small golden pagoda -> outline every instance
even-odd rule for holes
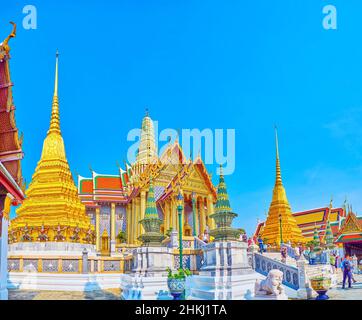
[[[271,203],[269,209],[268,216],[263,230],[261,236],[265,243],[279,246],[281,242],[286,243],[291,242],[292,244],[303,243],[307,240],[303,237],[301,229],[298,226],[295,218],[292,214],[291,208],[287,198],[286,193],[282,182],[278,144],[277,130],[275,128],[276,150],[276,179]]]
[[[66,156],[63,138],[61,134],[58,97],[58,51],[56,57],[54,94],[52,104],[52,109],[50,126],[43,144],[41,158],[37,165],[30,184],[26,192],[26,198],[23,203],[16,211],[17,217],[11,221],[10,232],[12,235],[12,242],[27,241],[62,241],[82,243],[89,243],[93,242],[93,237],[89,237],[89,233],[93,232],[94,228],[91,224],[90,220],[85,211],[85,207],[81,202],[78,196],[77,189],[73,180]]]

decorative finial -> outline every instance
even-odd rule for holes
[[[59,52],[57,48],[56,53],[56,58],[55,75],[55,79],[54,92],[54,96],[57,96],[58,94],[58,68]]]
[[[60,134],[60,117],[59,112],[58,91],[58,58],[59,54],[57,49],[56,54],[55,72],[54,89],[52,107],[52,111],[50,127],[48,133],[55,133]]]
[[[331,210],[333,206],[333,196],[332,194],[330,201],[330,205],[329,206]]]
[[[279,160],[279,155],[278,140],[278,136],[277,127],[278,126],[274,125],[275,134],[276,148],[276,156]]]
[[[149,110],[147,106],[145,109],[145,116],[148,117],[149,117]]]
[[[279,154],[278,137],[277,128],[275,124],[275,135],[276,153],[276,185],[281,185],[282,183],[281,172],[280,163]]]
[[[8,43],[10,39],[15,37],[16,35],[16,25],[15,23],[11,21],[11,22],[9,23],[13,25],[13,29],[12,31],[7,38],[3,41],[1,46],[2,46],[6,53],[8,53],[10,51],[10,47],[9,47]]]
[[[219,166],[219,175],[220,177],[223,176],[223,168],[221,163]]]

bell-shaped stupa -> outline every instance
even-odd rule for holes
[[[61,134],[58,95],[58,53],[56,54],[55,81],[50,126],[43,144],[42,154],[32,177],[32,180],[26,192],[26,198],[23,203],[16,211],[17,216],[12,220],[10,230],[12,235],[12,242],[35,242],[40,241],[86,243],[93,243],[93,237],[91,235],[93,231],[90,220],[85,211],[85,207],[81,202],[78,196],[77,189],[73,180],[69,165],[66,156],[63,138]]]

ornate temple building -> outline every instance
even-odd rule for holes
[[[209,217],[213,213],[216,200],[216,191],[203,162],[200,157],[193,161],[186,158],[178,141],[170,142],[163,153],[158,157],[152,120],[147,112],[142,122],[139,148],[135,162],[131,165],[126,164],[126,170],[119,169],[119,173],[115,175],[95,173],[92,169],[92,176],[88,178],[78,176],[78,189],[79,195],[86,208],[87,214],[95,227],[97,250],[103,252],[109,251],[114,252],[123,244],[129,246],[137,246],[141,244],[139,238],[144,232],[142,225],[138,222],[144,218],[150,179],[153,181],[157,211],[162,222],[161,231],[164,235],[168,235],[171,229],[178,230],[182,228],[185,239],[202,234],[206,230],[214,228],[214,221]],[[179,184],[183,192],[184,204],[184,213],[182,227],[178,223],[176,208],[176,188]]]
[[[350,208],[350,210],[345,218],[343,218],[339,224],[334,223],[334,229],[332,223],[331,225],[335,240],[335,243],[344,248],[345,253],[351,256],[356,255],[359,262],[362,258],[362,216],[357,216]]]
[[[331,204],[327,207],[318,208],[300,212],[293,213],[293,215],[296,220],[298,227],[301,229],[303,237],[305,237],[307,242],[313,240],[314,231],[316,227],[322,240],[324,238],[328,220],[330,222],[333,232],[335,233],[337,232],[342,221],[345,216],[346,208],[332,208]],[[257,239],[262,233],[265,223],[263,220],[262,222],[258,221],[256,229],[254,235],[254,239]]]
[[[71,174],[65,151],[64,142],[61,134],[58,95],[58,52],[56,58],[54,92],[52,106],[50,126],[43,144],[42,154],[32,177],[32,180],[26,192],[26,198],[23,203],[16,211],[17,216],[11,221],[11,225],[9,231],[9,243],[26,242],[54,242],[93,243],[93,228],[88,217],[85,212],[85,207],[81,202],[78,196],[77,190]]]
[[[16,36],[16,26],[13,22],[13,29],[9,36],[0,44],[0,300],[7,299],[8,294],[7,291],[7,260],[8,238],[8,226],[10,210],[11,205],[16,205],[22,202],[24,198],[22,186],[23,186],[20,161],[23,157],[21,142],[15,120],[15,108],[12,93],[12,88],[13,84],[10,77],[10,66],[9,68],[10,53],[9,40]]]
[[[266,243],[278,246],[282,243],[286,243],[290,241],[292,243],[303,243],[307,240],[304,238],[295,218],[292,213],[290,205],[287,198],[285,189],[282,182],[279,154],[277,131],[276,132],[276,174],[275,187],[274,185],[272,200],[269,208],[268,215],[262,230],[259,234],[263,238]]]

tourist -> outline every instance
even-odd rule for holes
[[[252,244],[252,240],[251,236],[248,240],[248,246],[249,248]]]
[[[336,273],[338,273],[338,269],[339,263],[338,262],[340,258],[337,253],[334,253],[335,257],[335,267]]]
[[[299,248],[300,256],[303,254],[305,249],[304,248],[302,244],[299,244]]]
[[[203,236],[203,241],[206,243],[210,242],[209,241],[209,236],[207,230],[205,230]]]
[[[345,284],[348,277],[348,288],[352,288],[351,281],[352,283],[352,266],[349,255],[346,255],[341,264],[341,268],[343,273],[343,276],[342,289],[345,289]]]
[[[336,257],[334,253],[330,255],[330,264],[332,268],[332,272],[333,274],[336,273]]]
[[[260,254],[263,254],[263,248],[264,250],[263,241],[262,239],[259,235],[258,240],[259,250]]]
[[[286,246],[282,246],[281,249],[281,261],[282,263],[286,263],[287,255],[287,248]]]
[[[301,259],[300,258],[301,253],[299,248],[297,245],[294,249],[295,259],[297,260]]]
[[[350,259],[352,266],[352,270],[351,274],[353,283],[356,283],[357,282],[354,277],[354,275],[358,270],[357,271],[358,265],[357,257],[355,255],[352,257],[350,257]]]

